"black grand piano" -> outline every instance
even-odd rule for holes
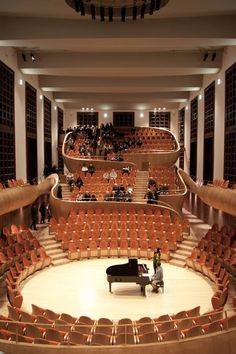
[[[106,271],[107,275],[107,280],[109,283],[109,290],[111,293],[111,284],[115,282],[120,282],[135,283],[140,285],[143,295],[146,296],[146,292],[145,289],[146,285],[150,284],[151,282],[149,278],[149,276],[141,275],[144,273],[148,273],[148,269],[145,264],[138,264],[138,260],[135,258],[130,258],[128,263],[123,264],[119,265],[115,265],[108,267]]]

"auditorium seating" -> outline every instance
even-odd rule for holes
[[[236,328],[236,314],[227,314],[223,311],[217,312],[211,312],[200,315],[199,310],[199,307],[170,315],[162,315],[157,319],[149,317],[143,317],[137,320],[133,320],[126,318],[115,321],[105,318],[100,318],[95,321],[86,316],[74,317],[68,314],[53,314],[54,320],[48,320],[48,314],[52,315],[53,311],[48,309],[44,309],[32,304],[32,314],[23,312],[25,311],[8,306],[8,317],[0,316],[0,338],[14,341],[54,345],[58,344],[63,345],[105,345],[138,344],[153,343],[187,339],[213,333],[221,332],[228,329]],[[190,317],[188,313],[198,313],[198,316]],[[41,313],[41,315],[36,315],[36,313]]]

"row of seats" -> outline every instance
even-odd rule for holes
[[[37,271],[47,266],[51,263],[51,258],[47,256],[45,251],[36,238],[32,234],[30,230],[24,225],[20,225],[19,229],[16,225],[11,225],[10,229],[3,227],[3,238],[1,238],[0,247],[0,274],[6,276],[6,284],[8,300],[12,306],[21,307],[23,300],[20,288],[20,283],[30,275]]]
[[[128,318],[124,318],[117,321],[113,321],[107,318],[101,318],[94,320],[86,316],[81,316],[77,318],[65,313],[59,314],[51,310],[32,305],[32,314],[13,308],[9,306],[8,310],[9,312],[8,317],[0,316],[0,338],[25,342],[45,344],[51,344],[108,345],[152,343],[173,340],[177,340],[207,334],[218,332],[236,327],[236,315],[228,316],[224,318],[222,312],[211,312],[200,316],[200,308],[196,307],[188,311],[182,311],[176,314],[170,315],[166,314],[156,318],[144,317],[134,321]]]
[[[86,259],[97,257],[97,258],[104,257],[123,257],[121,256],[129,257],[146,258],[150,259],[153,255],[154,249],[156,249],[159,245],[161,249],[161,259],[169,262],[170,258],[170,250],[168,242],[162,243],[156,243],[149,244],[145,241],[141,242],[140,244],[135,240],[129,244],[127,240],[121,240],[119,244],[117,240],[111,240],[110,242],[103,240],[98,243],[94,241],[89,241],[88,245],[85,243],[80,241],[78,242],[70,241],[66,244],[62,242],[61,246],[64,251],[68,249],[68,257],[70,260],[87,258]]]
[[[7,187],[11,188],[14,187],[21,187],[25,185],[24,181],[22,180],[24,179],[10,179],[12,180],[8,180],[7,183]],[[0,190],[1,190],[5,189],[5,185],[4,184],[0,182]]]

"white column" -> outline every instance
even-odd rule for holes
[[[214,170],[213,179],[223,179],[224,171],[224,151],[225,119],[225,81],[224,77],[225,77],[223,72],[221,72],[218,78],[221,80],[220,85],[217,78],[216,82],[215,91],[215,121],[214,144]]]
[[[44,162],[44,125],[43,106],[43,95],[38,89],[37,96],[37,146],[38,166],[38,178],[41,179],[43,178]]]
[[[203,180],[203,172],[204,152],[204,96],[202,92],[198,94],[198,123],[197,142],[197,179],[202,180]]]
[[[57,151],[58,143],[58,132],[57,115],[58,115],[57,111],[57,107],[55,103],[56,102],[52,102],[52,112],[51,127],[51,131],[52,149],[52,165],[58,165],[58,149]]]
[[[185,107],[185,128],[184,137],[185,135],[184,142],[185,149],[184,160],[184,168],[185,172],[189,174],[190,172],[190,103],[188,102]]]
[[[15,149],[16,171],[16,177],[17,179],[21,178],[25,181],[27,181],[26,153],[26,140],[25,105],[25,82],[20,72],[16,70],[15,75]]]

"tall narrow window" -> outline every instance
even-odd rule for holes
[[[44,98],[44,159],[45,167],[51,168],[52,164],[52,154],[51,135],[51,101],[45,97]]]
[[[204,183],[208,183],[208,182],[213,180],[213,175],[214,153],[214,136],[215,114],[215,82],[212,82],[204,91],[204,152],[203,171],[203,175]]]
[[[197,170],[197,136],[198,116],[198,99],[196,96],[191,102],[191,113],[190,118],[191,122],[190,131],[190,174],[193,179],[196,180]]]
[[[184,169],[184,141],[185,137],[184,133],[185,127],[185,108],[183,108],[179,111],[178,120],[178,138],[180,146],[179,166],[180,168]]]
[[[37,90],[33,87],[26,81],[25,88],[25,108],[26,130],[26,144],[27,166],[27,181],[31,181],[37,177],[37,120]]]
[[[90,125],[98,126],[98,112],[77,112],[77,125]]]
[[[14,94],[14,72],[10,68],[0,61],[0,179],[3,183],[11,179],[15,179],[16,175],[15,164],[15,122],[14,101],[15,101]]]
[[[149,127],[158,127],[170,129],[170,112],[149,112]]]
[[[225,140],[224,163],[224,179],[229,180],[231,185],[236,183],[236,62],[225,72]]]
[[[117,127],[134,127],[134,112],[113,112],[113,125]]]
[[[58,168],[60,172],[63,172],[64,168],[63,169],[64,165],[62,155],[62,141],[60,140],[60,136],[63,132],[63,128],[64,122],[63,123],[64,117],[64,113],[62,109],[58,107],[57,110],[58,129]]]

